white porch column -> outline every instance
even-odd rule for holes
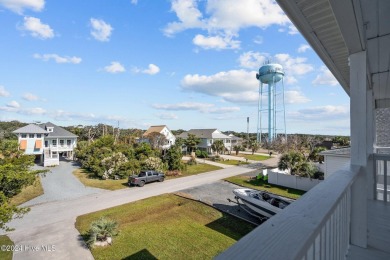
[[[367,168],[369,140],[368,136],[372,131],[372,124],[368,123],[373,120],[369,110],[372,109],[368,101],[368,93],[366,74],[367,70],[366,66],[366,52],[364,51],[350,55],[350,107],[351,129],[351,164],[361,166],[362,173],[358,175],[357,179],[354,183],[351,190],[351,244],[365,248],[367,247],[367,179],[368,175],[371,171]]]

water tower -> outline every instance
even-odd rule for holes
[[[267,114],[268,117],[268,143],[270,143],[276,138],[278,133],[284,133],[286,139],[287,141],[286,128],[285,113],[284,90],[283,78],[284,74],[283,68],[281,65],[268,63],[259,68],[259,72],[256,76],[260,83],[259,88],[258,115],[257,141],[261,142],[263,130],[267,129],[262,127],[263,114]],[[265,102],[267,104],[267,108],[262,108]],[[282,86],[276,86],[281,80]]]

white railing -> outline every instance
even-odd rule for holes
[[[374,179],[375,177],[374,198],[377,200],[388,202],[390,202],[390,154],[386,153],[376,153],[378,154],[374,154]]]
[[[351,167],[350,169],[340,170],[316,186],[299,199],[279,213],[268,220],[217,257],[215,259],[310,259],[345,259],[349,245],[351,234],[351,227],[352,189],[359,174],[363,174],[360,167]]]

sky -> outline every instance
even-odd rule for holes
[[[274,0],[125,0],[0,0],[0,121],[17,120],[28,123],[49,121],[62,126],[107,124],[124,128],[135,128],[146,129],[152,125],[166,125],[173,130],[181,129],[216,128],[223,131],[247,132],[247,117],[250,117],[249,132],[257,132],[259,81],[255,78],[259,68],[267,62],[282,64],[285,73],[284,80],[277,83],[276,88],[279,93],[284,89],[287,133],[297,133],[335,135],[349,135],[349,97]],[[280,94],[276,103],[279,110],[283,110]],[[283,131],[284,126],[278,123],[277,128]],[[267,122],[261,121],[264,128]],[[267,101],[262,99],[265,106]]]

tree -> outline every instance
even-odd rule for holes
[[[103,174],[103,179],[107,179],[116,175],[120,176],[121,165],[127,162],[128,162],[128,160],[125,155],[124,155],[120,152],[116,153],[114,152],[111,156],[104,158],[101,162],[101,164],[105,170]]]
[[[45,170],[30,170],[30,167],[34,165],[34,156],[29,155],[25,155],[22,151],[18,150],[18,142],[15,140],[8,140],[0,139],[0,229],[7,231],[13,230],[8,228],[6,224],[14,218],[20,218],[30,209],[26,208],[19,208],[9,203],[9,199],[21,192],[23,188],[34,183],[36,176],[40,173],[48,172]]]
[[[200,138],[197,137],[193,134],[191,134],[189,133],[187,138],[184,142],[184,143],[190,150],[190,152],[196,151],[195,150],[197,146],[201,141]]]
[[[279,160],[278,164],[278,168],[282,170],[289,170],[290,174],[293,175],[299,175],[307,168],[307,164],[308,164],[303,154],[299,152],[293,151],[290,152],[282,155]]]
[[[156,132],[150,132],[146,137],[149,141],[149,143],[153,149],[159,149],[164,145],[167,140],[165,136],[163,134]]]
[[[324,156],[319,154],[321,152],[326,150],[326,148],[321,146],[316,146],[318,147],[314,147],[314,148],[310,153],[308,157],[308,160],[316,162],[318,162],[322,163],[324,160]]]
[[[182,161],[181,163],[182,158],[181,145],[179,145],[175,144],[175,145],[170,147],[167,151],[164,157],[164,161],[166,162],[168,166],[168,170],[172,171],[175,170],[180,170],[182,167]]]
[[[237,156],[239,152],[240,151],[242,150],[242,146],[238,145],[235,145],[233,148],[233,149],[236,153]]]
[[[225,150],[225,146],[223,140],[215,140],[211,146],[212,150],[214,150],[217,154],[218,155],[224,151]]]
[[[164,165],[161,159],[157,157],[149,157],[141,163],[143,168],[147,170],[151,170],[162,171],[164,170]]]
[[[259,143],[256,141],[251,141],[250,146],[251,151],[252,149],[252,155],[261,147],[260,143]]]

